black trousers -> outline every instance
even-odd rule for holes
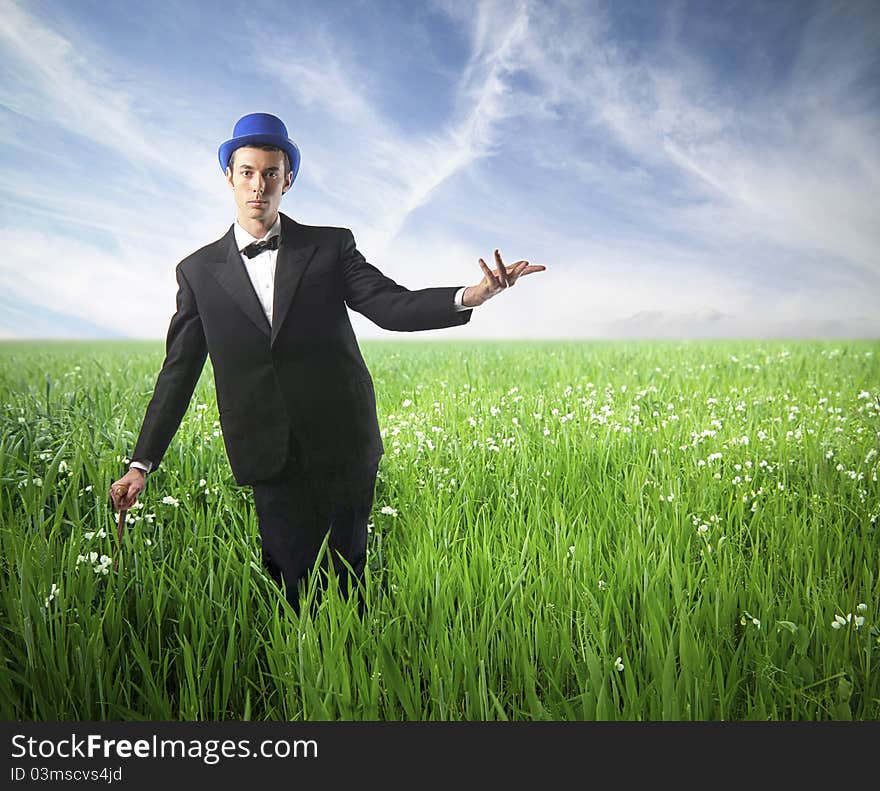
[[[363,583],[366,564],[367,525],[373,503],[379,459],[366,462],[346,471],[310,470],[302,467],[293,452],[279,477],[252,485],[262,545],[263,564],[274,580],[285,589],[287,599],[298,614],[300,609],[300,584],[305,582],[314,568],[321,545],[329,531],[328,546],[322,567],[327,571],[331,560],[341,595],[346,596],[357,591],[359,612],[363,613],[364,601],[357,587]]]

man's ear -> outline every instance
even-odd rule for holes
[[[292,171],[287,173],[286,179],[286,183],[282,190],[282,194],[285,194],[290,188],[292,184],[293,175]]]
[[[227,165],[226,172],[226,177],[228,184],[232,187],[234,187],[233,180],[233,173],[231,168]]]

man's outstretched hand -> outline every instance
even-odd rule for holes
[[[462,300],[465,307],[475,307],[482,304],[498,293],[514,285],[520,277],[536,272],[544,271],[547,267],[540,265],[530,265],[526,260],[520,260],[507,267],[503,264],[500,252],[496,249],[494,253],[497,269],[491,271],[484,260],[480,257],[479,262],[484,274],[482,281],[475,286],[470,286],[465,289]]]

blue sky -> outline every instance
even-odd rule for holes
[[[350,227],[367,259],[407,287],[472,284],[481,279],[477,259],[498,247],[509,262],[523,258],[549,267],[478,309],[469,326],[418,335],[442,338],[880,336],[880,26],[877,2],[393,2],[155,2],[148,4],[0,0],[0,246],[0,337],[164,337],[174,307],[176,262],[224,233],[234,218],[234,205],[215,155],[240,115],[258,111],[280,115],[303,153],[301,171],[281,210],[303,223]],[[354,314],[359,337],[391,336]]]

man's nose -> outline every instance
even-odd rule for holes
[[[265,183],[262,174],[257,173],[253,181],[253,188],[255,193],[262,193],[265,187]]]

